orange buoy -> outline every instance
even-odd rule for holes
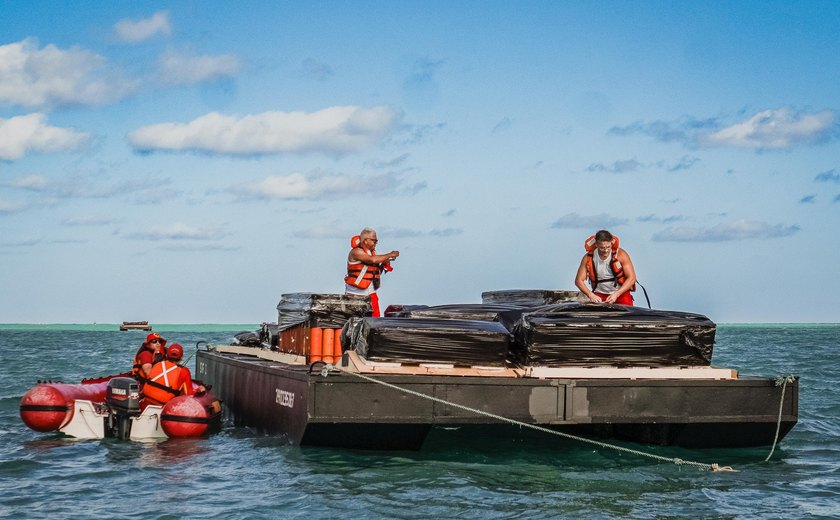
[[[322,341],[323,329],[313,327],[310,331],[310,338],[309,361],[311,363],[322,360]]]
[[[323,329],[323,361],[327,363],[334,363],[333,353],[335,329]]]
[[[334,345],[333,350],[334,364],[338,365],[337,364],[341,362],[342,353],[341,336],[342,329],[336,329],[334,337]]]

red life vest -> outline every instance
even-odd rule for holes
[[[156,355],[153,349],[148,347],[146,343],[142,344],[135,354],[131,373],[133,377],[143,382],[146,378],[142,370],[142,363],[140,359],[140,354],[147,350],[153,354],[151,365],[153,365],[165,359],[165,341]]]
[[[143,393],[145,397],[160,404],[164,404],[173,398],[179,395],[192,395],[192,384],[189,369],[183,367],[172,361],[164,360],[157,363],[153,366],[147,379],[143,387]]]
[[[626,280],[626,276],[622,265],[618,258],[619,246],[620,242],[617,236],[613,236],[611,244],[612,248],[611,257],[609,265],[614,277],[603,280],[598,279],[593,257],[596,247],[594,234],[585,241],[585,249],[588,257],[587,262],[587,274],[593,291],[600,282],[616,281],[619,288]],[[635,292],[636,288],[635,284],[629,290]]]

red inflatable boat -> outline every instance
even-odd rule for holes
[[[221,403],[208,391],[199,394],[177,396],[162,406],[147,405],[142,401],[138,382],[127,373],[95,379],[87,379],[78,384],[55,383],[51,382],[40,383],[25,393],[21,400],[20,409],[21,420],[30,428],[40,432],[59,431],[76,438],[102,438],[109,437],[139,439],[175,437],[199,437],[219,430],[221,419]],[[194,387],[198,389],[199,383],[194,381]]]

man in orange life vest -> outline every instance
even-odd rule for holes
[[[378,241],[376,231],[370,228],[364,228],[359,235],[359,243],[351,242],[351,249],[348,255],[347,274],[345,278],[345,294],[369,296],[373,310],[373,317],[381,317],[379,306],[377,291],[380,285],[380,278],[383,271],[391,271],[390,262],[396,259],[400,253],[396,250],[380,255],[375,253],[375,248]]]
[[[154,364],[164,359],[166,354],[166,340],[161,337],[158,333],[153,332],[148,335],[145,342],[140,347],[135,355],[132,371],[132,375],[141,382],[145,380],[148,376],[149,372]]]
[[[142,391],[148,404],[162,405],[178,395],[192,395],[194,391],[190,372],[188,368],[177,363],[183,358],[183,347],[178,343],[170,345],[165,359],[155,364],[151,369]]]
[[[618,238],[614,236],[608,231],[600,230],[586,241],[585,246],[587,252],[582,259],[576,275],[576,286],[593,302],[598,303],[602,302],[629,305],[633,305],[633,299],[629,291],[635,290],[636,276],[633,264],[628,254],[620,248]],[[588,278],[591,289],[586,284]]]

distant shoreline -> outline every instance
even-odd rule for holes
[[[0,330],[67,330],[90,331],[119,331],[120,323],[95,323],[91,324],[65,323],[0,323]],[[152,330],[158,332],[181,332],[204,331],[234,331],[255,330],[259,328],[260,324],[214,324],[210,323],[190,324],[156,324],[152,323]],[[148,331],[120,331],[126,334],[148,333]]]

